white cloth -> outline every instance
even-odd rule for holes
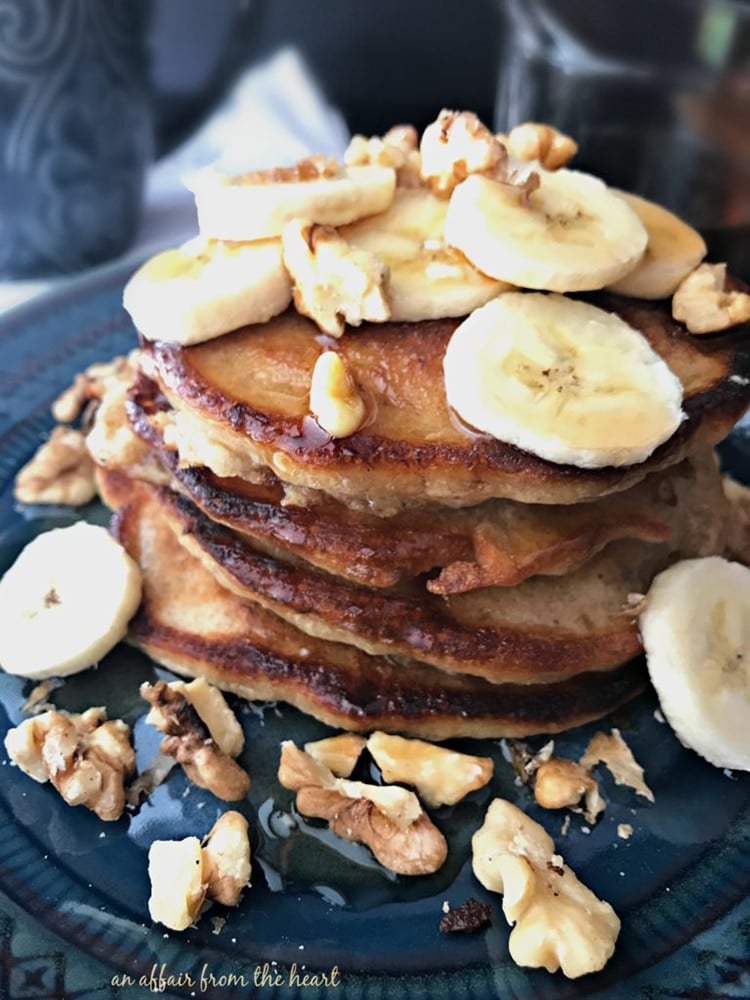
[[[198,233],[193,194],[185,187],[184,178],[200,167],[215,161],[226,170],[240,171],[287,164],[314,152],[341,156],[349,138],[343,117],[325,101],[323,94],[296,50],[287,47],[265,62],[245,70],[222,103],[187,141],[152,167],[147,178],[142,223],[135,243],[123,258],[137,260],[164,247],[175,246]],[[70,275],[47,280],[0,282],[0,314],[70,280]]]

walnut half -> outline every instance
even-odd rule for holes
[[[295,219],[285,225],[281,236],[284,264],[294,284],[293,297],[298,312],[311,318],[323,332],[338,338],[344,333],[345,324],[359,326],[363,321],[384,322],[390,318],[390,307],[386,299],[385,286],[389,273],[387,265],[373,253],[353,247],[332,227]]]
[[[118,820],[125,807],[125,782],[135,773],[135,756],[130,740],[130,728],[121,720],[106,721],[106,711],[100,707],[93,707],[78,715],[52,710],[26,720],[8,732],[5,738],[5,747],[10,757],[26,774],[41,783],[49,780],[69,805],[84,805],[106,821]]]
[[[149,852],[149,875],[151,890],[148,906],[152,919],[178,931],[185,930],[195,922],[211,900],[233,907],[239,903],[242,891],[248,885],[251,873],[250,850],[247,820],[235,810],[222,814],[202,842],[194,835],[180,840],[157,840],[152,843]]]
[[[439,870],[447,856],[447,844],[442,834],[423,811],[415,794],[399,786],[377,786],[335,777],[329,769],[289,741],[283,741],[278,776],[280,784],[296,793],[297,808],[304,815],[327,820],[332,831],[347,840],[365,844],[383,866],[399,874],[410,875],[428,874]]]
[[[578,147],[574,140],[554,127],[547,124],[529,121],[520,124],[511,129],[507,136],[498,137],[507,147],[512,155],[523,161],[538,161],[544,169],[554,171],[566,165],[576,154]]]
[[[334,351],[325,351],[318,356],[312,372],[309,398],[310,410],[320,426],[333,438],[344,438],[356,433],[364,423],[366,416],[366,408],[365,403],[342,357]]]
[[[72,506],[81,506],[90,502],[97,493],[94,472],[94,464],[88,451],[83,433],[75,428],[57,426],[31,459],[17,474],[14,489],[14,498],[22,503],[37,504],[56,504]]]
[[[727,267],[726,263],[714,264],[703,263],[686,276],[675,291],[672,300],[672,315],[676,320],[684,322],[690,333],[697,335],[717,332],[739,324],[750,322],[750,294],[726,289]]]
[[[537,803],[544,808],[554,809],[569,808],[577,812],[582,812],[588,823],[595,823],[599,815],[605,808],[605,803],[599,792],[598,783],[588,769],[569,759],[553,757],[540,765],[535,774],[534,794]]]
[[[183,692],[164,681],[159,681],[153,686],[146,682],[140,688],[141,696],[152,706],[146,720],[167,735],[160,745],[162,753],[175,757],[193,783],[210,791],[218,797],[228,801],[236,801],[245,797],[250,787],[250,776],[235,760],[221,749],[218,741],[214,739],[208,726]]]
[[[475,756],[458,752],[417,739],[409,739],[376,731],[368,739],[367,748],[381,771],[383,778],[386,782],[402,782],[414,786],[421,799],[429,806],[453,805],[471,792],[486,785],[492,777],[494,766],[491,758]]]
[[[598,899],[576,876],[555,851],[554,843],[544,829],[514,805],[502,799],[495,799],[488,809],[484,823],[472,839],[473,867],[475,875],[486,888],[503,894],[502,907],[509,924],[514,925],[509,940],[510,955],[519,966],[543,967],[551,973],[560,969],[569,979],[602,969],[613,953],[621,922],[610,905]]]

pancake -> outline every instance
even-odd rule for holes
[[[646,687],[645,665],[639,660],[609,673],[585,674],[555,685],[493,685],[476,678],[453,677],[417,662],[398,663],[387,657],[372,657],[353,647],[309,637],[267,611],[228,592],[181,545],[163,518],[152,491],[131,484],[129,499],[113,518],[112,530],[143,569],[144,593],[142,604],[131,624],[129,640],[167,668],[186,676],[202,676],[223,689],[250,699],[285,701],[331,726],[364,732],[381,729],[438,741],[455,737],[496,738],[558,732],[609,713]]]
[[[246,599],[257,602],[309,634],[355,645],[369,653],[414,658],[449,672],[471,674],[496,683],[550,683],[586,671],[606,671],[639,654],[641,647],[636,624],[626,607],[629,594],[646,592],[653,576],[678,556],[706,555],[724,550],[724,522],[720,513],[727,507],[716,465],[708,461],[701,476],[696,475],[678,508],[682,530],[668,543],[650,545],[637,542],[616,542],[581,568],[563,577],[537,577],[511,588],[494,587],[446,597],[428,594],[420,581],[389,590],[375,590],[351,584],[299,562],[290,563],[262,553],[237,534],[205,517],[188,499],[164,487],[145,487],[181,542],[226,588]],[[101,496],[114,509],[127,501],[139,484],[112,473],[101,475]]]
[[[705,472],[686,462],[676,469],[654,474],[625,492],[581,505],[526,505],[507,500],[490,500],[470,508],[450,508],[434,504],[416,511],[403,511],[386,520],[364,511],[354,511],[331,499],[307,509],[283,505],[284,489],[280,482],[252,484],[240,479],[221,479],[203,467],[184,466],[177,451],[164,445],[165,423],[172,411],[157,395],[155,384],[141,376],[131,390],[127,405],[130,424],[159,454],[164,466],[174,478],[174,487],[187,495],[209,518],[235,530],[265,552],[303,559],[328,572],[367,586],[388,587],[423,573],[438,571],[426,581],[427,590],[440,594],[458,593],[487,586],[513,586],[534,575],[561,575],[581,565],[615,539],[631,538],[652,542],[666,541],[679,527],[679,507],[696,474],[716,480],[715,463],[711,453],[700,456]],[[143,459],[131,462],[132,447],[127,448],[121,459],[107,464],[136,477],[164,483],[164,475],[143,475]]]
[[[599,293],[589,297],[592,302],[619,315],[642,334],[683,383],[685,419],[676,433],[643,462],[622,468],[584,469],[551,463],[461,425],[446,404],[442,368],[443,353],[458,320],[427,321],[416,324],[363,324],[334,343],[367,401],[370,419],[360,431],[344,439],[332,440],[308,414],[308,394],[313,366],[319,354],[333,343],[309,321],[290,311],[266,324],[254,325],[187,349],[158,341],[147,347],[159,384],[177,413],[177,447],[185,461],[207,467],[219,476],[252,479],[261,468],[300,488],[321,490],[344,504],[388,516],[403,507],[436,501],[454,506],[472,505],[494,496],[529,503],[578,503],[629,487],[649,473],[675,464],[698,446],[713,446],[728,433],[750,403],[750,330],[745,326],[712,338],[693,338],[669,315],[668,306]]]

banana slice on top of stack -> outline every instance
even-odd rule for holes
[[[148,261],[126,286],[124,303],[144,337],[192,345],[249,324],[262,324],[293,304],[324,332],[337,337],[361,322],[413,322],[468,317],[456,330],[444,357],[446,396],[451,409],[468,425],[553,462],[590,468],[640,463],[675,432],[683,418],[681,385],[641,334],[619,318],[565,296],[608,288],[622,294],[653,299],[668,296],[705,256],[705,244],[697,232],[660,206],[612,189],[600,179],[543,159],[523,163],[470,112],[442,112],[410,152],[409,173],[398,173],[388,143],[364,143],[364,161],[339,163],[334,159],[315,155],[294,165],[229,177],[210,166],[193,177],[201,239]]]
[[[445,241],[444,228],[449,203],[423,188],[401,188],[396,191],[392,204],[385,212],[341,228],[340,233],[352,246],[376,254],[389,268],[387,291],[392,321],[407,322],[465,316],[513,286],[488,276],[473,266],[460,250]]]
[[[649,236],[639,217],[627,203],[599,179],[583,173],[563,168],[554,172],[538,169],[538,188],[526,193],[516,186],[479,174],[472,175],[457,186],[452,194],[445,222],[446,241],[461,250],[474,265],[490,276],[525,288],[561,292],[573,292],[595,290],[621,278],[635,267],[646,249]]]
[[[444,356],[446,396],[450,405],[469,425],[553,462],[588,468],[629,465],[642,461],[672,435],[682,421],[682,384],[642,336],[619,317],[594,306],[556,294],[508,292],[473,312],[454,332]]]

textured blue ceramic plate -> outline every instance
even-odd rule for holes
[[[53,791],[5,765],[0,786],[0,887],[6,908],[20,908],[50,932],[108,963],[124,985],[120,997],[147,995],[153,967],[169,978],[167,995],[186,996],[305,998],[340,996],[347,1000],[448,997],[454,1000],[652,997],[750,997],[750,776],[721,773],[682,748],[654,714],[655,702],[648,694],[610,720],[563,735],[556,743],[563,756],[579,754],[594,729],[619,726],[645,771],[656,798],[654,805],[601,777],[609,808],[591,831],[575,816],[566,835],[561,835],[562,816],[536,809],[526,789],[517,786],[498,741],[471,747],[497,759],[493,786],[435,817],[452,844],[446,870],[426,880],[396,879],[372,864],[366,851],[350,845],[343,851],[315,825],[290,820],[290,797],[274,781],[280,739],[303,741],[325,733],[324,727],[284,707],[237,705],[247,731],[246,759],[254,787],[242,807],[251,823],[255,861],[253,885],[237,910],[214,909],[192,931],[168,934],[148,922],[146,853],[152,839],[206,833],[224,806],[209,794],[190,787],[176,770],[137,814],[107,825],[85,810],[66,807]],[[562,976],[517,969],[508,958],[506,927],[498,904],[472,879],[468,845],[491,796],[509,797],[543,822],[570,864],[597,893],[611,902],[624,921],[615,957],[602,973],[571,983]],[[135,335],[119,304],[126,268],[105,268],[10,316],[0,327],[0,569],[4,569],[34,532],[71,519],[70,512],[16,510],[11,495],[13,476],[50,428],[49,402],[77,370],[132,347]],[[77,709],[102,702],[133,725],[139,764],[144,767],[156,751],[157,734],[144,725],[137,684],[156,672],[149,660],[120,647],[97,669],[71,679],[53,695],[60,707]],[[438,929],[445,901],[455,907],[471,895],[493,903],[492,927],[473,935],[445,937]],[[14,677],[0,676],[0,732],[19,721],[27,687]],[[737,432],[723,450],[736,474],[750,468],[749,443]],[[635,831],[628,841],[617,837],[617,824],[630,823]],[[102,521],[105,512],[94,506],[83,515]],[[67,961],[87,961],[72,949]]]

